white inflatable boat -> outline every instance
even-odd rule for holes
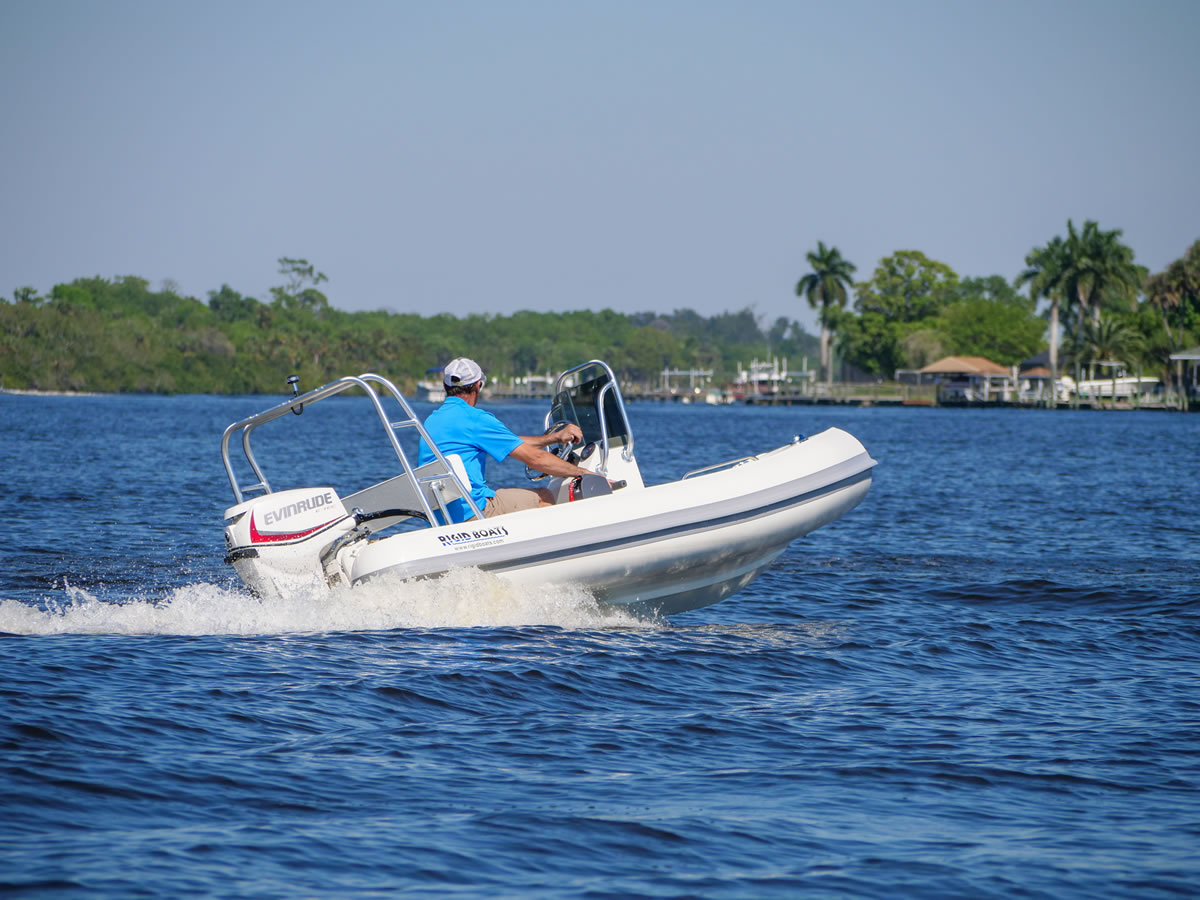
[[[684,475],[680,480],[651,486],[644,484],[636,459],[634,437],[615,376],[604,362],[592,361],[564,372],[557,380],[547,428],[574,421],[584,431],[583,445],[557,449],[600,477],[586,480],[550,479],[557,505],[458,524],[443,524],[447,505],[461,496],[477,515],[461,460],[442,455],[399,390],[390,380],[373,373],[339,379],[227,427],[220,449],[236,502],[225,514],[227,558],[250,589],[260,595],[282,596],[319,586],[356,585],[379,578],[405,579],[438,576],[455,567],[475,567],[521,584],[582,584],[601,602],[665,615],[710,605],[742,589],[769,566],[792,541],[846,514],[866,496],[875,462],[857,439],[836,427],[767,452],[725,462]],[[347,390],[362,390],[398,462],[397,475],[343,496],[327,485],[273,490],[251,449],[251,435],[257,428]],[[416,468],[400,436],[423,437],[434,450],[435,461]],[[253,473],[254,483],[241,485],[230,456],[230,442],[238,434],[244,457],[238,467]]]

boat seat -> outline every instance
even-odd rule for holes
[[[469,491],[472,485],[464,464],[459,454],[445,454],[445,458],[453,471],[458,477],[462,483]]]

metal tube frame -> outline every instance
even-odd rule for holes
[[[221,443],[222,460],[237,503],[243,502],[247,492],[272,493],[271,488],[251,449],[250,437],[254,429],[294,411],[355,387],[361,388],[368,396],[396,454],[405,475],[410,479],[431,527],[436,527],[436,520],[421,485],[428,484],[438,493],[440,510],[445,514],[445,502],[440,499],[439,482],[446,477],[453,479],[463,499],[476,517],[482,519],[482,512],[398,389],[388,378],[372,373],[365,373],[359,376],[347,376],[290,399],[274,407],[231,424],[224,431]],[[444,473],[418,478],[396,436],[396,429],[413,426],[444,468]],[[230,458],[229,443],[233,433],[241,431],[241,442],[244,455],[258,481],[242,489],[233,470]],[[398,402],[406,418],[395,421],[389,419],[378,394],[372,384],[378,384]]]
[[[557,377],[552,397],[556,397],[564,388],[564,383],[571,375],[593,366],[601,368],[609,377],[609,382],[602,387],[596,396],[597,411],[601,429],[601,458],[600,471],[606,474],[609,445],[607,424],[604,412],[604,399],[610,391],[614,394],[618,409],[623,419],[628,440],[622,451],[622,457],[627,463],[634,459],[634,435],[615,374],[608,364],[600,360],[591,360],[566,370]],[[547,428],[551,425],[552,410],[546,414],[545,424]]]

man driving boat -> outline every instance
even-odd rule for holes
[[[554,505],[553,494],[546,488],[527,489],[515,488],[492,489],[486,482],[485,471],[488,456],[500,463],[510,456],[534,470],[550,475],[570,477],[588,475],[592,473],[545,450],[550,444],[582,442],[582,432],[578,425],[566,424],[554,432],[539,436],[518,436],[491,413],[476,407],[486,379],[481,367],[472,359],[459,357],[447,364],[442,375],[447,398],[425,420],[424,427],[444,456],[455,454],[461,458],[469,479],[471,497],[487,518],[521,510]],[[468,505],[460,498],[447,506],[454,522],[464,522],[473,515]],[[418,466],[436,458],[423,439],[418,450]]]

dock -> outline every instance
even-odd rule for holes
[[[815,390],[806,385],[804,389],[765,391],[740,391],[727,388],[664,388],[657,385],[626,384],[620,387],[626,403],[674,403],[683,405],[834,406],[937,406],[936,392],[931,385],[864,385],[858,384],[834,385],[831,391],[822,385]],[[542,385],[513,385],[499,382],[487,387],[489,397],[496,400],[513,401],[531,400],[549,402],[551,398],[549,387]]]

